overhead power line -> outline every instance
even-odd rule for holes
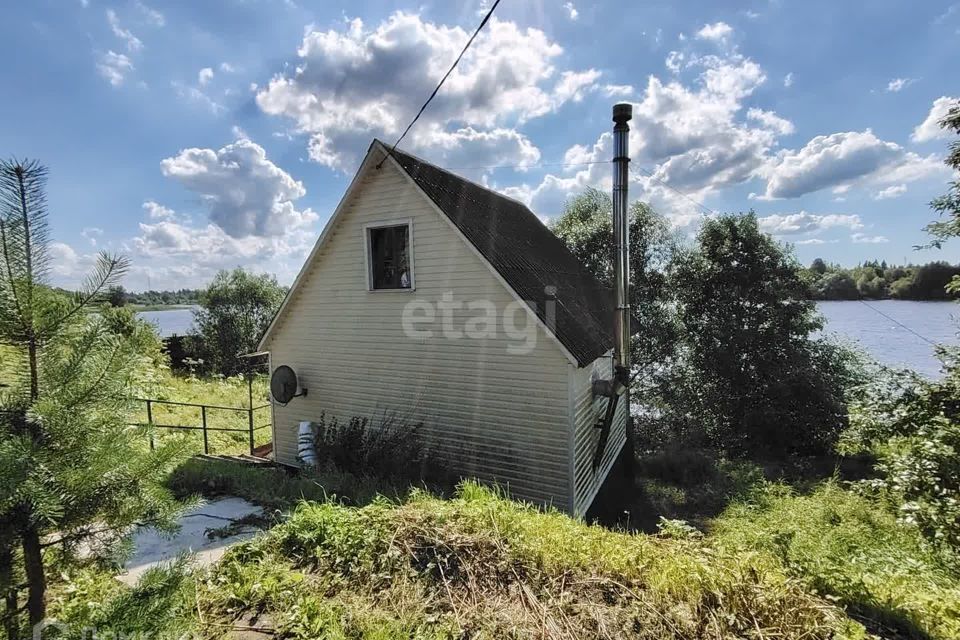
[[[489,20],[501,0],[496,0],[490,8],[453,63],[403,132],[397,140],[391,147],[390,152],[394,151],[420,117],[430,103],[437,94],[444,83],[456,67],[477,36]]]
[[[934,341],[919,333],[903,323],[864,301],[863,299],[857,299],[860,303],[892,322],[896,325],[907,331],[917,337],[933,346],[937,346]]]
[[[655,181],[664,187],[672,191],[701,209],[715,215],[717,215],[716,211],[708,207],[687,194],[655,176],[649,171],[640,167],[636,169],[649,178]]]

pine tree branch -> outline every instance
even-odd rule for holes
[[[102,251],[98,257],[98,263],[93,272],[87,278],[84,286],[80,294],[80,299],[73,308],[44,330],[44,335],[54,334],[64,323],[82,310],[102,293],[102,291],[115,283],[128,271],[130,264],[128,259],[124,256],[112,256]]]
[[[11,262],[10,251],[8,244],[6,228],[4,221],[0,218],[0,241],[6,266],[5,275],[12,296],[14,300],[21,329],[26,333],[26,326],[21,303],[18,295]]]

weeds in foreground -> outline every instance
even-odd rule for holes
[[[466,482],[455,499],[445,501],[416,492],[405,505],[382,499],[362,508],[348,508],[333,503],[300,505],[290,520],[260,538],[235,548],[199,589],[204,617],[224,623],[266,619],[276,633],[294,637],[601,637],[672,638],[769,637],[793,638],[862,637],[862,630],[831,604],[806,592],[799,581],[781,574],[775,561],[751,554],[727,554],[702,542],[617,533],[580,523],[556,512],[545,512],[500,498],[494,491]]]
[[[43,638],[52,637],[68,640],[86,640],[90,638],[153,638],[157,640],[193,637],[192,633],[200,630],[194,613],[196,605],[196,578],[186,558],[182,557],[170,563],[147,570],[134,587],[126,587],[114,579],[109,571],[95,564],[72,567],[69,573],[61,575],[51,594],[50,615],[57,623],[43,633]]]

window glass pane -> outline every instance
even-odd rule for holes
[[[403,289],[410,288],[412,274],[409,268],[409,229],[407,225],[379,228],[369,230],[369,238],[372,284],[374,289]]]

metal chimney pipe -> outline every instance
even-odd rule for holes
[[[613,132],[614,157],[613,162],[613,224],[615,251],[614,264],[614,282],[616,306],[614,325],[614,377],[627,387],[629,383],[631,360],[630,350],[631,320],[629,289],[629,231],[628,208],[629,124],[627,124],[632,118],[632,104],[621,103],[613,106],[613,120],[615,124]],[[626,396],[627,406],[629,412],[629,395]]]

